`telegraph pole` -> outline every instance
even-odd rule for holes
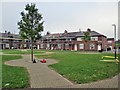
[[[114,24],[111,25],[114,26],[114,38],[115,40],[114,39],[115,45],[115,60],[116,58],[116,25]]]

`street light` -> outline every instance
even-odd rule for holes
[[[115,60],[116,58],[116,25],[114,24],[111,25],[114,26],[114,33],[115,45]]]

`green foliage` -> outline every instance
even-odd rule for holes
[[[120,47],[120,43],[116,43],[116,46]]]
[[[22,38],[27,39],[35,40],[40,38],[41,36],[40,32],[43,31],[43,21],[41,21],[43,17],[42,16],[39,12],[38,14],[38,10],[35,6],[35,4],[30,4],[32,5],[27,4],[25,8],[26,12],[25,14],[25,12],[21,12],[22,20],[21,19],[18,23],[20,31],[21,32],[19,32]]]
[[[34,6],[36,5],[31,3],[31,5],[27,4],[25,8],[26,14],[25,12],[21,12],[22,20],[21,19],[18,23],[20,31],[19,33],[22,39],[30,39],[31,41],[31,54],[32,58],[31,58],[33,61],[33,42],[36,41],[36,40],[41,38],[41,33],[43,30],[43,24],[44,22],[42,20],[43,17],[42,16],[39,12],[38,14],[38,9]]]
[[[84,37],[82,39],[85,41],[91,40],[90,33],[88,32],[84,32]]]
[[[77,83],[87,83],[103,79],[107,78],[111,78],[112,77],[118,73],[118,65],[114,63],[100,62],[102,56],[105,55],[110,55],[115,56],[112,54],[105,54],[107,53],[99,54],[80,54],[73,52],[68,51],[66,52],[57,52],[53,54],[49,55],[37,55],[37,57],[42,58],[42,57],[47,58],[51,58],[55,59],[59,61],[58,63],[57,63],[49,66],[53,68],[54,68],[57,72],[66,77],[70,80],[71,80]]]
[[[26,69],[21,67],[15,67],[9,66],[4,64],[5,61],[19,59],[23,57],[16,55],[3,55],[2,58],[2,88],[25,88],[29,87],[29,80],[28,73]]]

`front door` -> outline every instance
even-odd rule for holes
[[[40,48],[40,46],[38,44],[37,47],[38,51]]]
[[[98,45],[98,51],[101,50],[101,45]]]
[[[74,50],[77,51],[77,44],[74,45]]]

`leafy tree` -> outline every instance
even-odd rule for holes
[[[20,31],[19,33],[21,40],[22,38],[22,44],[21,42],[22,46],[22,49],[24,49],[24,47],[25,39],[28,37],[25,36],[23,31]]]
[[[87,32],[84,32],[84,36],[83,39],[84,41],[88,41],[92,38],[90,38],[90,34],[87,30]]]
[[[18,23],[18,27],[19,25],[20,32],[19,32],[22,38],[25,39],[30,39],[31,43],[31,58],[33,62],[33,45],[34,41],[35,41],[41,37],[40,31],[41,33],[43,30],[43,24],[44,22],[42,20],[43,17],[42,16],[38,11],[38,10],[35,5],[36,4],[31,3],[31,5],[29,4],[26,5],[25,9],[25,13],[24,11],[22,12],[21,13],[22,18]]]
[[[86,31],[88,32],[84,32],[84,37],[82,38],[85,42],[85,48],[87,48],[88,47],[88,43],[87,43],[90,39],[91,41],[90,32],[91,31]],[[87,49],[85,49],[85,50],[86,50]]]

